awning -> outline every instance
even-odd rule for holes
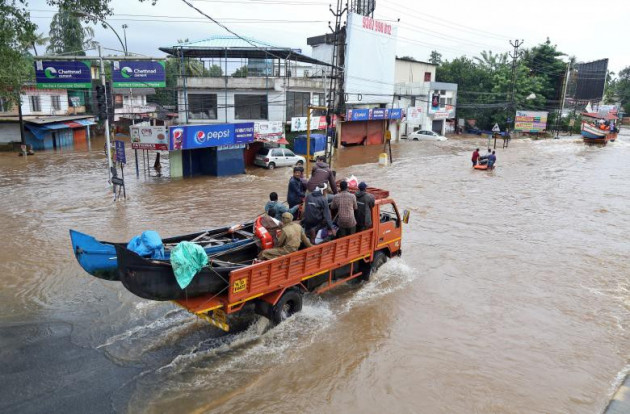
[[[81,119],[82,120],[78,120],[66,122],[60,122],[37,125],[28,122],[24,124],[29,130],[33,133],[37,139],[43,140],[49,131],[75,128],[79,128],[94,124],[93,121]]]
[[[71,128],[81,128],[85,126],[81,124],[76,122],[65,122],[66,125]]]

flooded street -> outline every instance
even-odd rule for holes
[[[393,145],[394,165],[383,169],[377,163],[381,147],[342,148],[335,166],[339,178],[353,174],[373,186],[388,189],[400,208],[411,210],[411,221],[404,229],[402,258],[389,261],[367,285],[341,287],[320,297],[307,295],[302,312],[274,329],[254,315],[244,315],[228,335],[172,304],[143,300],[128,293],[120,283],[99,280],[84,273],[73,256],[67,231],[71,228],[111,241],[125,241],[147,229],[157,230],[163,238],[247,220],[261,212],[271,190],[285,200],[290,169],[249,169],[246,175],[223,178],[205,177],[180,180],[141,176],[136,180],[132,152],[127,152],[127,200],[114,203],[106,182],[106,162],[101,141],[92,143],[93,151],[40,152],[28,159],[0,152],[0,229],[4,239],[0,253],[0,366],[0,411],[26,413],[54,412],[193,413],[255,412],[428,413],[601,413],[630,365],[630,221],[630,134],[624,129],[617,141],[604,147],[586,147],[577,136],[555,140],[511,142],[509,150],[497,149],[498,167],[492,172],[472,170],[469,159],[474,146],[485,147],[482,139],[454,139],[444,142],[403,142]]]

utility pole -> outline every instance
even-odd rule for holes
[[[520,56],[519,47],[525,42],[522,40],[519,41],[517,38],[514,42],[510,41],[510,45],[514,48],[514,52],[508,55],[513,58],[512,65],[512,78],[510,92],[510,98],[508,118],[511,117],[515,117],[515,89],[516,75],[517,61]],[[514,129],[514,125],[511,125],[513,131]]]
[[[107,90],[104,63],[102,56],[101,46],[99,44],[98,49],[100,61],[100,77],[102,85],[105,91],[105,100],[106,114],[105,118],[104,123],[106,142],[106,148],[108,163],[108,173],[109,181],[111,184],[111,179],[113,171],[111,152],[110,132],[109,127],[109,113],[107,105],[108,100],[107,97]],[[115,186],[112,186],[114,195],[116,191]]]
[[[24,125],[22,109],[21,88],[19,88],[17,94],[17,101],[18,109],[19,123],[20,133],[21,143],[22,145],[26,145],[25,137],[24,132]]]
[[[561,107],[557,122],[556,139],[560,138],[559,137],[559,132],[562,114],[564,109],[565,98],[566,92],[568,86],[568,82],[570,70],[571,63],[569,62],[567,63],[567,67],[561,98]]]

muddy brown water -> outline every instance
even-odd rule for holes
[[[102,281],[86,275],[73,258],[67,229],[73,228],[112,241],[126,240],[146,229],[155,229],[164,237],[245,220],[260,212],[270,190],[285,195],[290,169],[249,169],[245,175],[223,178],[202,177],[180,180],[134,175],[133,160],[126,170],[128,200],[114,203],[107,187],[102,142],[95,141],[92,148],[39,153],[27,159],[0,153],[0,275],[0,411],[25,413],[54,412],[204,413],[208,412],[307,413],[600,413],[630,364],[629,220],[630,212],[630,134],[624,131],[616,142],[604,147],[587,147],[576,137],[542,141],[514,140],[508,150],[498,150],[498,168],[490,173],[470,169],[470,151],[486,141],[474,138],[434,142],[403,142],[393,145],[394,165],[384,168],[376,165],[381,148],[343,148],[335,165],[339,176],[354,174],[371,185],[388,189],[401,207],[411,210],[411,222],[404,228],[403,257],[387,263],[370,283],[339,288],[320,297],[307,296],[302,313],[273,329],[264,320],[245,314],[235,322],[235,330],[227,335],[171,304],[146,301],[129,294],[119,283]]]

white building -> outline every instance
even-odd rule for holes
[[[394,106],[405,109],[406,118],[401,127],[401,135],[404,136],[416,130],[431,130],[442,135],[448,132],[453,132],[455,124],[457,97],[457,84],[439,82],[435,81],[437,66],[430,63],[397,58],[395,78],[396,80]]]
[[[113,88],[114,104],[114,121],[117,122],[122,118],[126,118],[132,120],[145,118],[156,112],[157,109],[155,104],[147,103],[147,96],[154,95],[156,90],[153,88]]]

